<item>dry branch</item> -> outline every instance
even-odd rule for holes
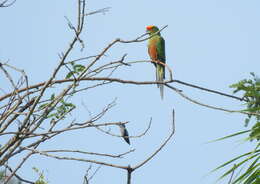
[[[0,8],[9,7],[13,5],[16,1],[17,0],[3,0],[1,1],[0,2]]]

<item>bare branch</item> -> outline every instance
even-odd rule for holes
[[[246,99],[235,96],[224,93],[218,91],[205,88],[191,84],[178,80],[167,80],[163,82],[149,81],[139,81],[125,80],[117,78],[99,77],[94,77],[88,78],[90,77],[87,77],[79,79],[81,81],[106,81],[122,83],[127,84],[143,85],[160,84],[177,83],[191,87],[213,93],[228,97],[242,101],[246,101],[244,100]],[[45,83],[46,82],[42,82],[28,87],[29,88],[23,88],[18,90],[17,92],[20,93],[25,91],[28,89],[33,89],[38,88],[44,85]],[[74,79],[62,79],[60,80],[53,80],[51,84],[59,84],[69,82],[74,82]],[[10,93],[0,97],[0,101],[1,101],[11,96],[13,94],[11,93]]]
[[[10,2],[7,2],[11,0],[2,0],[4,1],[0,2],[0,8],[3,7],[9,7],[13,5],[16,1],[17,0],[14,0]]]
[[[102,165],[103,165],[116,168],[125,169],[125,166],[122,166],[118,165],[105,162],[98,161],[94,160],[79,158],[71,157],[62,156],[52,155],[35,149],[27,148],[27,149],[31,151],[31,154],[39,154],[47,157],[54,158],[60,160],[68,160],[84,162],[97,164]]]
[[[175,82],[180,84],[194,88],[195,88],[205,91],[212,93],[218,94],[224,96],[235,99],[242,101],[246,101],[247,103],[247,100],[246,99],[231,95],[225,93],[210,89],[202,87],[192,84],[178,80],[175,80]]]
[[[94,172],[88,179],[89,182],[96,174],[100,169],[102,166],[101,164],[99,167],[98,165],[98,167]]]
[[[94,15],[95,14],[102,13],[103,15],[108,12],[111,8],[112,7],[108,7],[104,8],[94,11],[84,14],[85,16]]]
[[[104,157],[119,158],[124,158],[122,157],[130,153],[135,151],[135,149],[132,149],[126,152],[118,154],[113,154],[101,153],[89,152],[78,150],[71,150],[62,149],[58,150],[44,150],[40,152],[49,153],[56,153],[54,152],[63,153],[77,153],[90,155],[94,155]],[[24,148],[26,150],[31,150],[25,147],[21,147]]]
[[[150,160],[161,151],[173,136],[175,132],[175,112],[173,108],[172,115],[172,127],[171,132],[169,136],[167,138],[154,153],[146,159],[140,163],[133,167],[132,168],[133,171],[141,167],[145,164]]]
[[[131,180],[132,172],[146,164],[148,162],[160,152],[163,148],[163,146],[164,148],[170,139],[171,139],[175,132],[175,112],[173,108],[172,114],[173,118],[172,123],[172,129],[170,134],[166,139],[159,147],[159,148],[154,151],[151,155],[140,163],[135,166],[131,167],[129,164],[125,169],[127,172],[127,184],[131,184]]]
[[[35,182],[30,181],[23,178],[16,173],[13,175],[19,180],[23,182],[31,184],[35,184]],[[12,173],[13,173],[13,169],[9,166],[8,165],[4,165],[4,167],[5,167]]]
[[[211,109],[218,110],[231,113],[239,113],[249,115],[255,115],[259,116],[260,115],[259,113],[249,112],[241,110],[231,110],[227,109],[214,106],[205,104],[197,101],[183,94],[181,91],[177,90],[171,86],[167,84],[164,84],[168,87],[173,90],[181,96],[189,101],[198,105],[206,107]]]
[[[27,154],[17,166],[11,173],[7,178],[5,178],[4,184],[8,184],[8,181],[15,175],[18,170],[19,169],[20,169],[25,162],[26,160],[27,162],[27,159],[34,153],[31,153]]]

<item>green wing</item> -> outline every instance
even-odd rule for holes
[[[157,59],[161,62],[166,63],[165,48],[165,42],[163,38],[164,37],[159,36],[157,42],[156,46],[157,50],[156,48],[157,52]],[[165,79],[165,66],[161,65],[158,65],[158,71],[159,73],[157,74],[161,76],[158,76],[161,80]]]
[[[163,37],[159,36],[158,39],[156,46],[157,50],[157,59],[162,62],[165,63],[166,59],[165,54],[165,39],[164,41]]]

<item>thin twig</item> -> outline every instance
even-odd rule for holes
[[[231,110],[223,108],[210,105],[199,102],[198,101],[191,98],[186,95],[180,91],[173,87],[168,84],[165,84],[167,87],[173,90],[178,94],[189,101],[195,104],[206,107],[211,109],[218,110],[230,113],[239,113],[249,115],[255,115],[259,116],[260,115],[259,113],[251,112],[244,111],[238,110]]]
[[[16,173],[13,175],[19,180],[23,182],[31,184],[35,184],[35,182],[27,180],[23,178]],[[6,167],[12,174],[13,170],[10,166],[6,165],[3,166]]]
[[[124,158],[122,157],[130,153],[135,151],[135,149],[132,149],[126,152],[118,154],[111,154],[103,153],[89,152],[78,150],[74,150],[59,149],[55,150],[43,150],[40,152],[49,153],[56,153],[54,152],[63,153],[77,153],[90,155],[94,155],[104,157],[119,158]],[[25,147],[20,147],[23,148],[26,150],[26,149],[29,150]]]
[[[13,5],[16,1],[17,0],[14,0],[8,4],[8,1],[10,0],[4,0],[4,1],[0,3],[0,7],[9,7]]]
[[[21,164],[17,164],[19,165],[12,171],[14,172],[10,172],[12,173],[5,179],[4,184],[8,184],[9,180],[16,174],[17,170],[21,168],[21,167],[33,153],[28,153],[22,160],[20,163]]]
[[[169,136],[167,138],[160,146],[157,150],[146,159],[140,163],[133,167],[132,166],[132,170],[135,170],[143,166],[144,165],[156,155],[161,151],[173,136],[175,132],[175,112],[173,108],[172,115],[172,125],[171,132]]]
[[[94,11],[84,14],[86,16],[87,16],[100,13],[104,14],[110,10],[111,8],[112,7],[107,7],[105,8],[104,8]]]
[[[228,184],[231,184],[232,182],[233,177],[234,175],[235,169],[233,169],[233,170],[230,177]],[[234,164],[233,168],[236,168],[236,164]]]

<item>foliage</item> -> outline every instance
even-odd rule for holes
[[[4,178],[5,172],[6,171],[0,171],[0,181]]]
[[[84,66],[80,64],[75,64],[75,62],[71,62],[70,64],[71,64],[73,70],[70,69],[70,71],[66,76],[65,78],[67,79],[72,77],[76,78],[73,76],[77,75],[77,76],[82,73],[85,69],[85,66]]]
[[[63,99],[61,99],[59,103],[61,105],[57,105],[52,112],[53,113],[51,113],[46,117],[49,118],[55,117],[57,119],[64,119],[66,114],[70,112],[75,108],[77,107],[72,103],[67,102]],[[40,105],[39,109],[42,110],[47,107],[51,105],[51,104],[55,99],[55,94],[52,94],[49,100],[51,102],[49,103],[45,103],[41,105]]]
[[[223,178],[231,174],[230,183],[235,184],[239,183],[250,184],[260,184],[260,161],[259,163],[260,157],[260,141],[259,143],[260,137],[260,80],[254,73],[250,73],[253,79],[245,79],[238,82],[229,87],[234,88],[234,93],[242,92],[244,101],[245,101],[246,108],[243,112],[250,112],[245,119],[245,126],[248,127],[252,124],[250,129],[246,131],[242,131],[225,137],[217,140],[221,140],[235,136],[245,134],[247,134],[246,141],[255,141],[256,145],[255,149],[247,153],[241,155],[223,164],[214,170],[216,170],[225,167],[231,164],[234,164],[232,168],[231,168],[220,177]],[[235,178],[232,178],[235,172],[240,170],[240,171]]]
[[[38,174],[38,178],[36,182],[34,183],[37,184],[48,184],[48,182],[45,178],[43,174],[43,171],[40,171],[38,168],[34,167],[33,166],[33,170]]]
[[[245,79],[238,82],[230,86],[231,88],[235,88],[234,93],[241,92],[243,93],[243,97],[247,103],[246,102],[247,107],[245,111],[256,113],[259,113],[260,111],[260,78],[259,78],[253,73],[249,73],[252,75],[253,79]],[[246,125],[248,124],[252,116],[253,115],[249,115],[247,119],[246,117]],[[260,115],[255,115],[255,116],[258,122],[260,119]]]

